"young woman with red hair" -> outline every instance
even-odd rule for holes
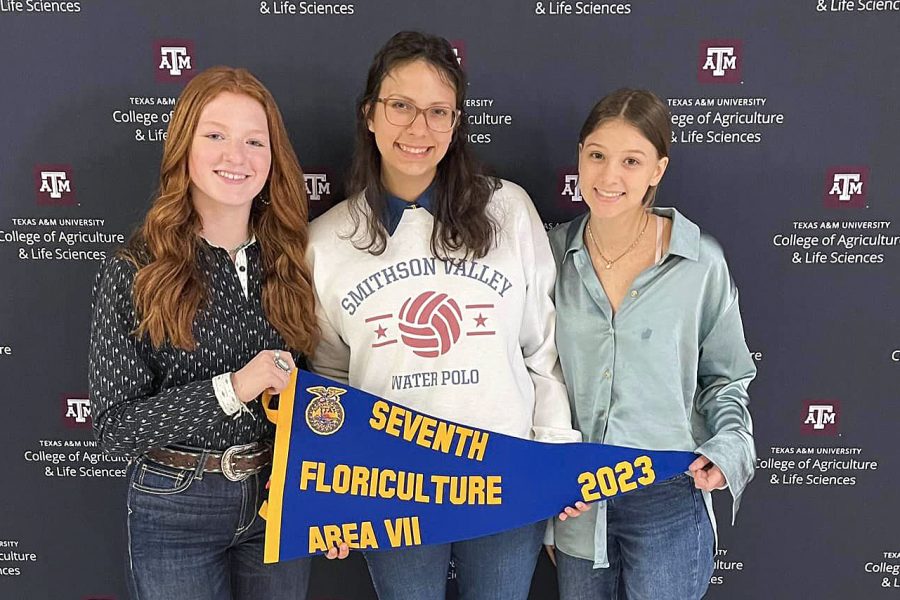
[[[159,191],[143,222],[124,249],[102,267],[94,292],[89,381],[95,432],[104,451],[133,459],[128,474],[129,585],[134,599],[305,598],[309,570],[308,561],[263,565],[264,523],[257,514],[270,471],[272,430],[257,399],[266,390],[277,394],[286,384],[291,370],[315,347],[318,337],[310,275],[304,258],[307,239],[307,201],[302,174],[273,96],[253,75],[242,69],[216,67],[199,74],[187,85],[176,104],[163,151]]]

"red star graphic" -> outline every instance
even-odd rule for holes
[[[386,333],[387,329],[380,325],[379,326],[375,331],[376,335],[377,333],[377,338],[381,338],[386,337]]]
[[[484,317],[480,312],[479,316],[474,318],[476,322],[476,327],[486,327],[485,323],[488,317]]]

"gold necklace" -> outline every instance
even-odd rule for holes
[[[588,235],[600,258],[606,263],[605,268],[610,270],[615,263],[635,248],[643,235],[649,222],[649,215],[646,215],[645,221],[643,227],[631,245],[615,259],[610,259],[604,256],[592,233],[590,223],[588,221],[587,228]]]

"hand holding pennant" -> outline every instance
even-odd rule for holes
[[[689,451],[652,451],[590,443],[546,444],[481,430],[415,412],[352,387],[303,371],[294,372],[274,411],[269,397],[263,400],[268,416],[277,426],[269,502],[263,510],[267,519],[265,561],[269,563],[323,553],[341,541],[353,548],[371,551],[476,538],[546,519],[578,501],[593,502],[638,489],[685,472],[697,456]]]

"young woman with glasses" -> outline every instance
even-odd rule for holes
[[[357,110],[357,137],[348,198],[311,224],[309,251],[322,336],[311,363],[314,370],[406,406],[445,419],[519,437],[550,441],[578,441],[580,436],[572,430],[565,388],[561,380],[554,340],[553,260],[544,228],[527,194],[517,185],[485,176],[472,159],[467,143],[464,107],[467,80],[449,43],[442,38],[404,31],[392,37],[374,58]],[[490,536],[449,544],[367,553],[366,558],[379,597],[383,600],[444,600],[449,560],[454,560],[461,599],[526,599],[544,532],[544,522]]]

